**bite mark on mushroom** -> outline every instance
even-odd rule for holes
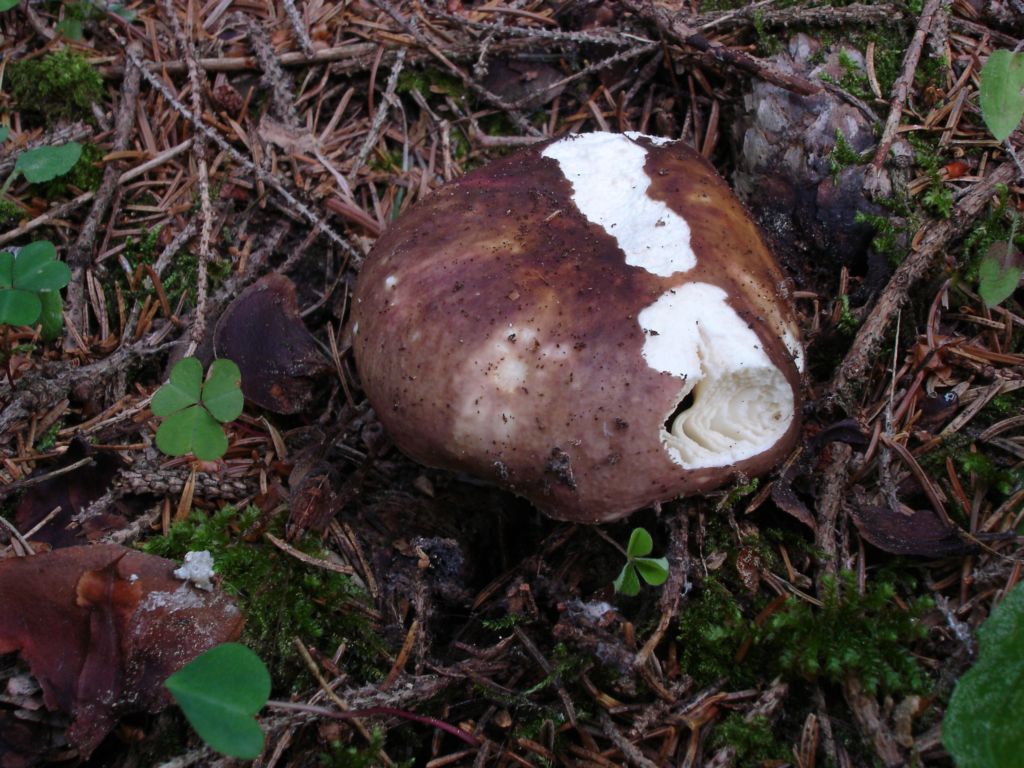
[[[690,228],[686,221],[663,202],[652,198],[647,193],[652,183],[644,168],[648,151],[623,134],[591,133],[570,137],[549,145],[541,153],[542,157],[555,160],[573,189],[572,199],[579,210],[589,221],[599,225],[614,238],[625,255],[626,264],[642,268],[655,275],[666,276],[692,269],[698,261],[690,245]]]
[[[693,404],[673,417],[675,409],[666,414],[668,429],[662,429],[661,442],[673,461],[686,469],[721,467],[747,459],[771,448],[788,430],[794,417],[794,394],[785,374],[772,363],[757,335],[729,304],[726,292],[708,283],[686,283],[668,291],[637,316],[645,335],[643,355],[650,367],[683,380],[676,407],[692,395]]]

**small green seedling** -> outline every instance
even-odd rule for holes
[[[213,749],[228,756],[249,760],[259,757],[264,745],[264,734],[254,717],[267,702],[271,691],[270,675],[262,660],[250,649],[238,643],[226,643],[214,647],[196,658],[165,681],[166,686],[199,736]]]
[[[9,251],[0,252],[0,323],[13,326],[42,324],[43,337],[49,339],[59,335],[62,323],[62,301],[58,291],[69,283],[71,274],[67,265],[57,260],[55,246],[47,241],[37,241],[22,247],[16,255]]]
[[[636,596],[640,590],[640,577],[650,586],[660,586],[666,581],[669,573],[667,558],[652,558],[648,556],[653,549],[653,542],[649,533],[643,528],[637,527],[632,532],[626,550],[627,561],[614,582],[615,592],[628,596]]]
[[[22,152],[18,157],[13,170],[0,189],[0,195],[5,194],[20,172],[29,183],[44,183],[66,174],[73,168],[82,155],[83,147],[77,142],[70,142],[65,145],[40,147]]]
[[[1019,126],[1024,113],[1024,53],[1013,53],[1007,50],[997,50],[992,53],[981,71],[980,98],[983,119],[994,137],[1002,143]]]
[[[1014,215],[1009,238],[1005,241],[999,241],[992,244],[988,249],[978,268],[979,286],[978,292],[988,308],[993,308],[1011,296],[1019,284],[1022,276],[1022,262],[1021,255],[1014,244],[1019,219]]]
[[[1024,702],[1024,586],[1018,585],[996,607],[978,631],[979,652],[977,662],[958,682],[950,700],[942,727],[943,742],[959,768],[993,768],[1020,764],[1020,757],[1024,750],[1024,730],[1019,726],[1021,707]]]
[[[174,366],[169,380],[152,396],[151,407],[153,414],[164,419],[156,434],[157,447],[167,455],[178,456],[191,453],[201,460],[214,460],[224,455],[228,447],[228,441],[221,425],[237,418],[242,412],[244,400],[240,387],[241,374],[237,365],[228,359],[213,360],[204,383],[202,365],[197,358],[183,358]]]

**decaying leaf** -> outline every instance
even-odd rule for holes
[[[902,555],[913,555],[937,558],[963,555],[978,551],[979,547],[962,537],[957,529],[945,522],[931,509],[913,510],[901,504],[900,511],[894,511],[883,505],[862,504],[853,506],[853,520],[862,537],[870,543],[886,552]]]
[[[312,401],[315,378],[331,370],[301,319],[294,285],[288,278],[278,274],[269,274],[259,280],[244,291],[229,305],[217,324],[214,342],[216,356],[234,361],[241,369],[241,387],[246,399],[265,409],[281,414],[293,414],[301,411]]]
[[[55,510],[59,509],[41,528],[29,537],[32,541],[43,542],[55,548],[83,544],[89,539],[125,527],[131,504],[130,500],[118,500],[104,513],[89,517],[79,524],[74,522],[76,516],[109,490],[118,468],[117,459],[110,454],[93,452],[84,441],[73,440],[58,466],[47,466],[44,471],[52,471],[92,456],[93,462],[61,475],[56,476],[28,488],[22,496],[15,510],[15,526],[22,532],[32,531]]]
[[[66,737],[86,757],[95,749],[123,714],[141,711],[156,712],[171,702],[162,684],[165,678],[206,649],[238,637],[244,620],[235,605],[221,591],[203,592],[174,577],[175,562],[114,545],[94,545],[61,549],[30,557],[0,560],[0,653],[19,652],[40,684],[47,708],[69,713],[73,719]]]

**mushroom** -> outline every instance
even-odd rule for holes
[[[802,348],[784,277],[751,219],[710,164],[685,144],[637,134],[589,133],[540,144],[476,170],[444,186],[399,218],[378,240],[362,268],[352,310],[354,354],[366,394],[398,448],[422,464],[470,473],[522,495],[551,517],[587,523],[610,522],[654,503],[713,489],[740,475],[763,474],[788,454],[798,436]]]

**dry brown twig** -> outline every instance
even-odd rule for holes
[[[87,327],[87,312],[85,296],[85,274],[93,262],[93,251],[103,218],[105,217],[118,186],[119,176],[117,163],[109,163],[104,170],[103,179],[95,194],[92,207],[80,229],[76,240],[67,253],[66,260],[72,271],[72,277],[67,289],[68,308],[67,313],[72,322],[84,331]],[[113,152],[123,151],[128,147],[135,124],[136,110],[140,87],[140,73],[138,67],[129,67],[121,89],[121,100],[115,120],[115,133],[112,146]],[[78,344],[72,335],[66,335],[65,344],[72,349]],[[133,51],[141,53],[140,45],[133,43]]]
[[[208,290],[208,267],[211,256],[211,243],[213,227],[213,215],[210,196],[209,171],[206,152],[206,142],[197,134],[193,139],[191,148],[197,166],[201,221],[200,226],[197,267],[196,306],[190,331],[190,340],[184,356],[190,356],[204,339],[206,322],[206,306]],[[179,20],[172,0],[164,0],[164,14],[171,28],[179,50],[187,65],[193,114],[202,115],[203,79],[200,75],[195,48],[190,37],[186,35]]]
[[[944,0],[928,0],[922,11],[917,28],[904,57],[901,74],[894,85],[889,114],[874,156],[865,174],[864,189],[872,195],[887,195],[890,190],[890,184],[884,175],[883,166],[897,133],[905,106],[919,61],[924,42],[932,28]]]

